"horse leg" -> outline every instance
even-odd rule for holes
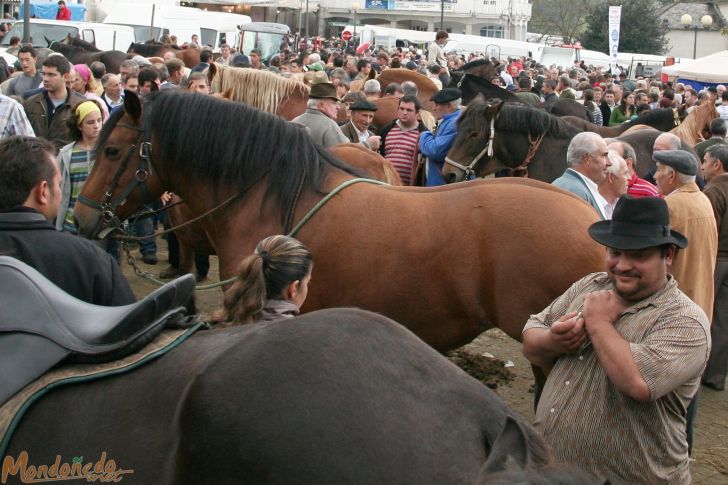
[[[192,272],[193,260],[194,253],[193,249],[188,246],[183,240],[179,240],[179,270],[180,274],[186,274]]]

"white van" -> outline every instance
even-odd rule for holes
[[[240,26],[253,22],[249,16],[217,11],[202,11],[200,21],[201,38],[200,36],[201,47],[206,45],[211,46],[214,51],[219,51],[220,45],[226,43],[231,47],[237,49],[240,41]]]
[[[202,16],[202,12],[199,8],[183,7],[155,3],[150,0],[149,3],[123,3],[103,4],[107,15],[102,22],[106,23],[126,25],[133,28],[138,42],[144,42],[151,39],[159,41],[163,35],[175,35],[180,45],[186,42],[190,42],[193,35],[202,36],[200,27]]]
[[[52,41],[64,41],[68,34],[93,44],[100,50],[118,50],[126,52],[131,43],[135,42],[134,30],[128,26],[90,22],[61,21],[45,19],[30,19],[30,41],[34,47],[48,47]],[[14,23],[0,43],[0,49],[7,49],[10,39],[15,36],[23,40],[24,24],[22,20]]]

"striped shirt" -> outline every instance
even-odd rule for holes
[[[419,136],[418,126],[406,131],[402,130],[398,121],[387,134],[385,140],[384,153],[384,157],[391,162],[401,179],[403,185],[410,185],[411,181],[412,168],[416,160]]]
[[[10,97],[0,94],[0,138],[4,138],[10,136],[35,136],[34,131],[27,117],[24,109],[22,105]]]
[[[635,172],[632,177],[628,182],[627,195],[637,198],[648,197],[661,197],[656,187],[652,184],[643,179],[639,178]]]
[[[697,391],[710,351],[710,333],[708,320],[703,311],[679,290],[674,279],[670,275],[665,286],[654,294],[628,308],[614,325],[619,334],[630,343],[631,356],[649,388],[651,401],[642,403],[622,394],[607,376],[590,341],[586,342],[576,353],[560,356],[548,377],[537,409],[535,427],[540,430],[553,449],[557,460],[576,466],[614,483],[655,483],[686,484],[690,482],[686,435],[686,409]],[[606,273],[593,273],[581,279],[538,315],[532,315],[524,329],[547,328],[567,313],[582,309],[585,294],[614,288]]]
[[[72,151],[70,162],[70,180],[71,186],[70,197],[70,201],[63,225],[63,231],[73,233],[77,232],[74,222],[73,213],[76,201],[91,170],[92,164],[95,159],[95,151],[89,151],[74,147]]]

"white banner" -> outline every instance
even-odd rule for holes
[[[611,60],[610,66],[613,74],[618,75],[615,72],[617,64],[620,30],[621,12],[621,6],[609,6],[609,18],[608,37],[609,53]]]

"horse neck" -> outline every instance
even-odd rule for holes
[[[687,143],[693,146],[698,142],[698,134],[701,131],[699,126],[698,117],[698,107],[690,113],[680,125],[672,129],[670,132],[674,134],[680,138],[682,142]]]

